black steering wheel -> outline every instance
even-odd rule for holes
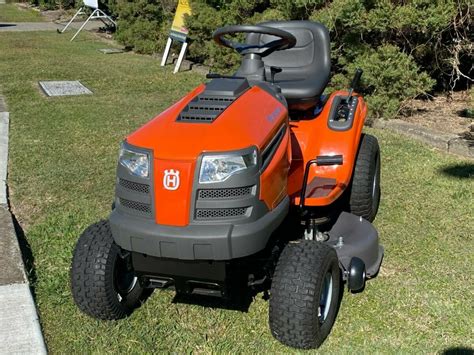
[[[275,51],[288,49],[293,47],[296,43],[296,38],[290,33],[286,31],[272,27],[257,25],[232,25],[216,29],[212,38],[220,45],[234,49],[241,55],[252,54],[256,54],[261,57],[265,57]],[[258,44],[251,44],[235,42],[231,40],[224,38],[227,35],[234,35],[240,33],[254,33],[274,36],[279,38],[260,45]]]

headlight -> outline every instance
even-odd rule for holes
[[[202,157],[201,167],[199,177],[199,183],[211,183],[224,181],[232,175],[239,171],[246,169],[257,164],[257,154],[255,149],[251,152],[244,155],[210,155]]]
[[[122,143],[119,156],[119,163],[128,169],[130,173],[134,175],[139,177],[146,178],[149,176],[149,159],[148,154],[140,152],[134,151],[128,148]]]

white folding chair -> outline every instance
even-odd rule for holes
[[[81,26],[75,34],[70,40],[73,41],[91,19],[100,19],[105,25],[109,25],[104,21],[106,20],[110,21],[115,27],[117,26],[116,22],[109,16],[103,11],[99,9],[98,0],[82,0],[84,4],[80,8],[75,14],[72,18],[61,31],[58,30],[59,34],[65,32],[66,30],[75,19],[78,16],[86,13],[84,9],[88,8],[92,9],[92,12],[85,22]]]

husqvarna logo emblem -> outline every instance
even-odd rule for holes
[[[163,181],[163,185],[165,189],[173,191],[178,189],[180,184],[179,170],[175,170],[171,169],[169,170],[165,170],[164,173]]]

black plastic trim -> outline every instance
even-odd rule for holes
[[[249,223],[258,219],[269,211],[265,203],[259,200],[259,193],[260,177],[259,168],[261,164],[259,154],[257,154],[257,164],[241,171],[237,172],[224,181],[212,183],[199,183],[199,177],[202,161],[204,156],[222,155],[232,155],[239,156],[248,154],[254,151],[259,152],[255,146],[251,146],[240,150],[233,151],[211,152],[203,153],[198,157],[194,175],[192,199],[189,214],[191,223],[196,224],[220,224],[232,222],[235,223]],[[248,186],[255,186],[249,194],[245,196],[226,199],[199,199],[199,190],[206,189],[219,189],[247,187]],[[229,209],[246,207],[250,207],[245,214],[211,220],[213,219],[202,219],[196,217],[196,209]]]
[[[261,171],[263,172],[268,166],[272,160],[273,157],[281,143],[285,135],[287,127],[285,123],[278,131],[277,133],[262,151],[262,164]]]
[[[200,94],[193,98],[185,107],[178,116],[176,122],[195,123],[211,123],[215,121],[233,102],[250,88],[248,81],[245,79],[239,79],[219,78],[213,80],[206,85],[206,89]]]
[[[341,155],[335,155],[331,156],[318,156],[316,159],[317,165],[320,166],[340,165],[344,164],[343,163],[343,156]]]
[[[180,227],[160,225],[156,224],[154,220],[142,219],[125,214],[117,209],[113,210],[109,218],[113,237],[116,243],[125,250],[158,257],[186,260],[228,260],[254,254],[265,248],[272,233],[282,222],[289,212],[289,197],[287,197],[274,209],[266,213],[260,218],[250,223],[228,222],[224,224],[191,224],[187,226]]]
[[[153,219],[155,211],[154,198],[154,189],[153,178],[154,164],[153,151],[148,149],[134,146],[124,141],[123,144],[124,148],[141,153],[145,153],[148,155],[149,163],[149,176],[145,178],[140,177],[131,174],[127,168],[122,165],[118,160],[117,164],[116,177],[115,198],[114,203],[116,209],[125,214],[142,218]],[[141,192],[127,187],[120,183],[121,179],[133,184],[142,185],[143,188],[147,187],[149,192]],[[136,208],[132,208],[134,203]],[[149,205],[149,209],[145,207]]]
[[[354,120],[356,109],[357,111],[358,102],[359,100],[357,96],[351,96],[349,103],[345,103],[348,97],[339,95],[334,98],[328,118],[328,127],[335,131],[346,131],[352,128]],[[336,119],[338,108],[340,104],[347,104],[349,108],[348,115],[346,121],[340,121]]]

